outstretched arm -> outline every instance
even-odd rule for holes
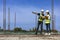
[[[38,13],[36,12],[31,12],[34,14],[38,15]]]

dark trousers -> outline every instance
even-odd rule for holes
[[[46,32],[49,33],[51,32],[50,26],[50,22],[49,24],[46,24]]]
[[[37,29],[36,30],[36,35],[40,26],[41,32],[40,32],[42,35],[43,27],[43,22],[38,21]]]

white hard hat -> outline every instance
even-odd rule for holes
[[[46,10],[46,12],[49,12],[49,10]]]
[[[41,9],[42,12],[45,10]]]

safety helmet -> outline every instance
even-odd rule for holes
[[[49,10],[46,10],[46,12],[49,12]]]
[[[42,10],[41,8],[41,12],[44,12],[43,8]]]

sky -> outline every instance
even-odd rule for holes
[[[8,8],[10,8],[10,27],[11,29],[14,29],[14,15],[16,11],[16,27],[21,27],[22,29],[24,29],[24,30],[28,30],[36,26],[36,22],[35,22],[36,21],[35,18],[36,18],[36,15],[32,14],[32,11],[40,12],[41,9],[44,9],[44,11],[49,10],[51,15],[53,14],[51,13],[51,0],[6,0],[6,27],[7,27],[6,29],[8,28]],[[60,12],[60,10],[59,10],[60,8],[59,7],[60,7],[60,0],[54,0],[55,29],[60,31],[60,22],[59,21],[60,19],[59,18],[60,17],[59,12]],[[1,26],[1,28],[3,28],[3,2],[2,2],[3,0],[0,0],[0,26]],[[44,29],[47,28],[44,26]],[[45,14],[45,13],[44,13]],[[45,25],[45,24],[44,25]]]

